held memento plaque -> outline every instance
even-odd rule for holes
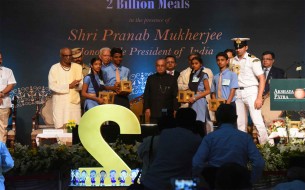
[[[132,91],[132,85],[131,81],[120,81],[120,93],[118,94],[123,95],[127,95],[131,93]]]
[[[190,99],[194,97],[194,92],[189,90],[185,90],[187,91],[178,91],[178,102],[182,103],[186,103],[189,102]]]
[[[218,107],[222,104],[224,104],[226,100],[224,99],[210,99],[209,102],[209,110],[211,111],[215,111],[213,112],[217,111]]]
[[[100,93],[99,91],[99,97],[104,99],[104,103],[107,104],[113,104],[114,102],[114,95],[116,95],[112,92],[101,91]]]

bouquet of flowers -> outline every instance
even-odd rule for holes
[[[301,123],[299,130],[299,132],[305,132],[305,118],[301,117],[300,119]]]
[[[69,173],[71,168],[77,168],[85,166],[88,167],[101,167],[101,166],[84,147],[78,144],[76,145],[69,146],[57,144],[47,145],[41,145],[34,149],[28,145],[23,145],[19,143],[14,143],[14,149],[9,148],[10,153],[14,160],[14,168],[5,174],[8,175],[18,176],[21,175],[29,175],[37,173],[42,173],[56,171],[61,170],[61,175],[65,176]]]
[[[278,128],[286,128],[286,124],[284,119],[275,119],[277,120],[273,120],[273,122],[269,125],[267,130],[270,135],[272,132],[277,132],[278,130]]]
[[[265,166],[264,170],[267,171],[278,171],[287,168],[287,163],[285,159],[282,154],[285,154],[283,153],[287,150],[280,150],[277,145],[274,146],[267,143],[264,145],[257,145],[257,147],[262,155],[265,161]]]
[[[72,129],[76,127],[76,123],[75,120],[68,120],[68,122],[65,126],[68,132],[72,132]]]
[[[299,139],[301,140],[296,140],[291,142],[287,144],[283,144],[271,145],[267,143],[263,145],[257,145],[257,147],[262,155],[265,161],[265,171],[272,171],[287,170],[289,162],[289,159],[296,156],[304,156],[305,154],[305,148],[304,144],[305,144],[304,139]]]

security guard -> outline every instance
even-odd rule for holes
[[[265,144],[268,140],[268,136],[266,128],[262,117],[261,110],[262,105],[263,101],[263,94],[265,83],[265,79],[260,60],[247,52],[248,48],[247,41],[249,41],[249,38],[233,38],[235,50],[237,55],[230,60],[232,71],[236,72],[238,76],[238,83],[239,87],[236,91],[236,109],[238,117],[237,121],[238,129],[242,131],[246,132],[247,126],[248,111],[250,112],[250,116],[252,120],[258,131],[259,135],[258,139],[261,144]]]

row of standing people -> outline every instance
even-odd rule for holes
[[[62,48],[60,51],[60,62],[53,65],[50,70],[48,77],[49,87],[52,91],[53,105],[53,117],[55,128],[61,128],[66,124],[68,120],[74,119],[78,124],[81,116],[81,108],[85,111],[93,107],[104,103],[103,99],[98,97],[98,92],[102,90],[107,90],[116,92],[117,94],[114,99],[114,103],[129,108],[129,101],[127,95],[120,95],[118,94],[120,90],[119,85],[119,80],[126,80],[129,78],[130,70],[125,67],[120,65],[122,61],[123,54],[121,48],[114,48],[110,50],[109,48],[102,48],[101,51],[100,58],[93,58],[91,61],[91,66],[90,70],[82,61],[82,58],[78,58],[83,56],[80,47],[72,50],[68,48]],[[109,62],[111,57],[112,63]],[[81,101],[81,97],[83,97],[83,101]]]
[[[234,45],[236,50],[237,56],[230,59],[231,66],[237,70],[238,75],[228,70],[229,61],[223,53],[217,54],[216,58],[220,73],[213,77],[211,92],[212,92],[212,98],[220,98],[219,94],[223,95],[230,107],[221,106],[217,116],[218,120],[222,122],[219,126],[219,130],[209,134],[203,138],[199,147],[195,140],[195,136],[186,142],[195,144],[178,144],[187,140],[187,133],[183,133],[183,138],[175,133],[170,131],[162,132],[159,138],[157,147],[156,154],[143,176],[142,181],[144,185],[144,189],[166,189],[170,187],[170,179],[182,177],[203,176],[205,181],[204,188],[211,189],[251,189],[251,184],[255,183],[261,176],[264,166],[264,161],[250,136],[243,132],[245,130],[247,113],[245,109],[250,110],[250,115],[255,125],[260,123],[259,130],[259,134],[265,135],[266,131],[260,111],[262,104],[262,95],[266,96],[269,91],[269,81],[273,78],[285,78],[284,71],[273,66],[275,57],[273,52],[267,51],[262,54],[262,65],[259,59],[247,53],[248,48],[246,39],[234,39]],[[179,90],[186,90],[190,88],[189,81],[195,79],[189,75],[197,72],[197,68],[192,66],[180,74],[178,81]],[[246,168],[248,160],[251,160],[252,168],[252,172],[250,176]],[[260,143],[264,144],[267,140],[267,135],[260,138]],[[181,82],[183,77],[189,82],[184,82],[185,88],[181,88],[183,83]],[[237,120],[239,130],[234,129],[234,124]],[[193,66],[197,59],[189,58]],[[192,163],[193,173],[190,175],[190,163]],[[140,157],[143,152],[140,147],[139,152]],[[176,149],[172,147],[183,147],[184,149]],[[189,70],[189,74],[181,75]],[[175,155],[174,159],[167,155]],[[219,84],[219,77],[223,78]],[[233,107],[234,101],[237,108]],[[218,92],[218,86],[222,87]],[[263,66],[265,72],[261,71]],[[241,121],[237,119],[242,116]],[[142,145],[145,146],[145,139]],[[194,96],[196,101],[198,96]],[[208,89],[207,85],[202,84]],[[208,80],[204,77],[202,80]]]
[[[60,50],[60,62],[52,66],[49,75],[49,86],[54,94],[53,99],[55,103],[53,107],[54,113],[54,120],[56,128],[62,127],[67,121],[73,118],[78,123],[81,114],[80,109],[87,110],[95,106],[103,103],[103,99],[96,96],[97,92],[101,89],[111,90],[117,92],[119,91],[117,80],[125,80],[129,78],[130,70],[121,65],[123,55],[119,48],[115,48],[111,54],[111,48],[101,48],[99,58],[91,60],[91,68],[83,62],[83,54],[81,48],[75,48],[71,51],[68,47]],[[273,66],[275,59],[274,53],[269,51],[264,52],[262,56],[262,64],[264,68],[264,73],[261,68],[260,60],[247,53],[247,39],[237,38],[234,40],[237,56],[233,56],[235,51],[226,51],[230,59],[232,65],[240,65],[238,80],[238,88],[233,88],[232,90],[236,89],[237,101],[238,125],[241,130],[245,131],[246,125],[247,113],[245,109],[249,109],[251,118],[258,129],[260,133],[260,141],[264,143],[266,134],[259,109],[262,103],[261,94],[266,95],[269,91],[269,81],[273,78],[284,78],[285,74],[284,71]],[[0,95],[0,109],[1,113],[0,124],[0,140],[6,143],[6,130],[8,123],[9,111],[11,107],[11,102],[9,94],[16,84],[12,69],[2,66],[2,53],[0,53],[0,70],[1,74]],[[177,109],[178,105],[171,100],[164,99],[164,103],[159,102],[159,100],[167,89],[167,85],[175,90],[175,85],[159,83],[157,87],[160,91],[157,95],[158,99],[146,99],[144,106],[145,115],[150,116],[153,121],[160,116],[162,108],[167,109]],[[167,66],[159,71],[157,65],[157,73],[167,71],[167,73],[174,76],[175,80],[178,78],[178,90],[189,90],[189,82],[192,69],[192,59],[201,55],[197,53],[193,53],[188,57],[189,67],[184,70],[180,73],[175,70],[176,60],[174,56],[167,56],[165,60]],[[213,72],[201,64],[201,68],[203,72],[207,74],[202,76],[205,80],[208,75],[208,82],[212,89],[212,97],[218,97],[217,87],[220,74],[217,74],[213,79]],[[232,94],[231,89],[227,92],[226,87],[235,83],[230,79],[222,80],[222,95],[227,99],[227,103],[234,102],[235,98]],[[129,107],[128,96],[116,96],[115,103]],[[205,104],[201,97],[197,95],[195,100],[191,100],[194,108],[201,103]],[[226,58],[222,56],[218,56],[217,63],[222,70],[223,64],[227,64]],[[206,82],[198,83],[198,90],[206,89],[207,98],[209,98],[208,89]],[[195,80],[192,79],[190,85],[195,89],[196,78],[199,72],[192,74]],[[242,97],[252,93],[250,102],[244,102]],[[151,81],[156,76],[150,76],[147,81],[146,89],[148,89]],[[208,119],[207,123],[208,127],[207,130],[211,132],[213,124]],[[228,72],[230,77],[232,75],[225,68],[224,75]],[[203,123],[206,119],[199,114]],[[116,67],[119,72],[119,77],[115,77],[117,72]],[[180,106],[185,108],[189,104],[184,104]],[[79,91],[82,91],[82,96],[77,95]],[[152,106],[157,106],[157,109],[151,109]],[[201,59],[193,61],[200,63]],[[267,80],[265,81],[262,76],[266,76]],[[168,80],[161,80],[162,83]],[[85,82],[83,86],[83,76]],[[193,103],[198,99],[198,103]],[[172,95],[172,98],[177,96]],[[72,64],[72,62],[79,64]]]
[[[120,95],[120,80],[128,80],[130,75],[130,71],[128,68],[121,65],[123,58],[123,51],[119,48],[102,48],[100,51],[100,56],[91,60],[90,67],[83,63],[83,56],[81,48],[73,48],[75,49],[64,48],[60,49],[60,62],[53,65],[50,70],[48,78],[50,91],[51,89],[53,93],[53,119],[56,128],[61,128],[66,122],[72,118],[78,123],[81,115],[80,109],[82,109],[82,113],[96,106],[104,103],[104,99],[98,96],[98,93],[103,90],[115,92],[114,103],[130,109],[128,94]],[[180,73],[173,72],[174,76],[178,77]],[[174,58],[173,56],[169,56],[168,59]],[[82,92],[80,97],[78,91]],[[167,64],[173,66],[174,69],[174,63],[172,64]]]
[[[261,108],[263,103],[263,96],[266,97],[269,92],[270,79],[275,78],[285,78],[285,72],[281,69],[273,66],[275,59],[274,53],[270,51],[266,51],[262,53],[262,65],[259,59],[247,52],[248,48],[247,42],[249,38],[233,38],[235,50],[227,50],[224,52],[228,55],[228,59],[224,53],[219,53],[216,57],[216,61],[221,71],[213,77],[213,75],[208,68],[204,68],[209,77],[214,79],[210,82],[212,98],[222,98],[226,99],[226,103],[236,105],[236,107],[238,118],[238,128],[242,131],[246,131],[247,127],[249,112],[253,124],[257,127],[259,134],[259,143],[264,144],[268,139],[267,133],[261,112]],[[178,80],[179,90],[187,90],[188,78],[192,70],[191,67],[182,72]],[[208,132],[211,125],[207,122]],[[262,67],[264,68],[264,72],[262,71]],[[189,60],[192,60],[191,55]],[[231,72],[230,70],[234,71],[235,73]],[[228,65],[230,65],[229,70]]]
[[[189,67],[183,71],[178,75],[177,71],[173,72],[176,62],[175,57],[171,56],[156,61],[156,73],[148,77],[145,88],[144,95],[144,113],[146,118],[150,118],[151,122],[156,122],[163,112],[173,113],[177,110],[179,106],[176,98],[178,90],[184,90],[189,89],[197,93],[186,106],[184,103],[181,107],[190,106],[197,112],[197,119],[207,124],[207,128],[208,132],[212,131],[213,125],[210,120],[206,97],[207,99],[211,95],[212,98],[225,98],[227,104],[235,104],[238,116],[238,128],[246,132],[248,111],[250,112],[250,116],[259,133],[259,143],[264,144],[268,138],[267,133],[260,109],[262,107],[265,82],[265,76],[259,59],[251,55],[247,52],[248,48],[247,41],[250,39],[236,38],[234,41],[236,56],[229,59],[226,53],[219,53],[215,58],[221,72],[214,77],[212,71],[204,66],[200,54],[194,53],[189,56]],[[53,99],[54,118],[55,126],[60,127],[67,121],[73,117],[78,122],[81,114],[79,110],[81,106],[74,104],[80,102],[80,97],[77,98],[78,91],[82,90],[82,96],[86,99],[83,107],[87,110],[92,107],[103,103],[103,99],[98,97],[97,94],[100,90],[110,90],[116,92],[114,103],[129,108],[129,101],[127,95],[119,95],[119,80],[128,80],[130,72],[129,69],[121,65],[123,54],[121,49],[114,47],[111,51],[108,47],[105,51],[101,51],[100,59],[92,59],[90,74],[85,76],[83,81],[80,70],[84,71],[84,66],[80,67],[76,64],[72,64],[72,56],[77,55],[67,48],[61,49],[61,59],[60,63],[53,65],[49,74],[49,87],[54,92]],[[108,64],[105,64],[103,60],[103,52],[108,53]],[[274,59],[273,53],[262,56],[271,56],[271,58],[263,58],[263,65],[266,60]],[[228,69],[229,62],[232,70],[236,71],[237,75]],[[172,67],[170,71],[166,71],[167,67]],[[273,74],[270,69],[268,77]],[[70,109],[74,107],[75,114]],[[71,114],[66,114],[69,108]],[[112,63],[109,63],[111,57]],[[65,75],[70,72],[72,74]]]
[[[207,132],[213,131],[213,124],[210,119],[213,114],[207,109],[207,100],[211,93],[211,98],[224,98],[227,104],[233,104],[236,108],[238,117],[237,122],[239,130],[246,132],[248,121],[248,113],[254,125],[258,130],[259,143],[263,144],[268,141],[267,131],[262,116],[261,109],[263,102],[263,95],[266,96],[269,91],[269,87],[270,79],[275,78],[284,78],[284,71],[273,66],[275,57],[273,52],[267,51],[262,54],[262,65],[260,60],[247,52],[248,48],[247,42],[249,38],[233,38],[235,50],[227,50],[216,55],[216,61],[220,72],[214,76],[211,70],[203,65],[202,60],[199,53],[193,53],[188,57],[189,67],[181,72],[178,78],[177,83],[179,90],[192,90],[196,95],[186,103],[181,105],[181,107],[192,107],[197,113],[197,120],[201,121],[207,125]],[[161,110],[174,113],[177,108],[176,95],[177,94],[175,81],[165,73],[167,59],[157,59],[156,66],[157,73],[148,77],[144,93],[144,104],[145,116],[155,123],[162,113]],[[264,71],[262,69],[263,65]]]
[[[186,69],[190,71],[188,76],[183,75],[184,72],[180,73],[178,81],[166,73],[166,59],[158,59],[156,62],[156,67],[157,73],[148,77],[144,95],[144,104],[145,114],[152,118],[162,115],[162,109],[174,110],[178,109],[176,98],[178,87],[181,87],[181,78],[185,77],[188,81],[186,87],[196,92],[196,96],[190,100],[190,104],[199,116],[197,119],[203,118],[206,122],[207,109],[205,96],[209,95],[212,91],[212,98],[219,98],[218,85],[222,86],[221,93],[227,99],[227,103],[231,103],[238,99],[238,97],[234,97],[235,91],[244,90],[249,86],[244,86],[236,85],[236,81],[240,82],[239,80],[239,76],[228,70],[227,65],[228,67],[229,60],[225,53],[219,53],[216,57],[217,63],[219,66],[223,82],[219,83],[220,74],[217,74],[214,78],[209,76],[207,68],[203,67],[202,59],[198,56],[190,57],[191,68]],[[251,143],[251,151],[254,151],[257,157],[259,154],[250,137],[241,132],[237,135],[234,130],[230,131],[231,135],[227,132],[231,128],[222,126],[223,130],[220,130],[202,141],[200,146],[200,138],[193,138],[192,134],[182,129],[172,130],[162,134],[167,137],[163,139],[165,143],[161,139],[159,143],[164,144],[163,154],[158,154],[158,156],[162,155],[168,157],[168,150],[171,150],[174,144],[168,142],[177,142],[173,140],[178,138],[174,135],[184,135],[188,134],[191,138],[196,146],[191,145],[192,149],[192,153],[188,154],[183,153],[191,150],[183,143],[178,146],[180,147],[185,147],[185,152],[181,149],[179,155],[187,156],[183,163],[187,161],[187,165],[183,164],[185,171],[191,172],[189,170],[193,167],[194,171],[203,169],[203,163],[210,160],[211,158],[207,156],[214,153],[205,153],[206,149],[212,150],[219,153],[216,154],[224,154],[220,149],[226,147],[232,156],[226,157],[220,162],[216,159],[215,164],[211,164],[212,167],[219,167],[221,162],[233,160],[236,161],[236,156],[240,154],[241,160],[237,159],[241,165],[245,165],[245,161],[243,155],[243,151],[236,153],[236,146],[232,146],[232,144],[217,144],[212,147],[206,146],[206,142],[219,135],[221,138],[216,142],[220,142],[220,139],[235,138],[237,144],[242,144],[246,146]],[[153,171],[147,174],[144,184],[147,187],[153,189],[160,189],[161,182],[157,179],[153,179],[160,175],[154,176]],[[162,162],[154,162],[152,168],[158,168],[162,170],[162,176],[168,179],[166,176],[166,169],[168,169],[173,160],[180,161],[175,156],[168,164],[167,166],[157,167]],[[259,174],[263,166],[263,162],[260,156],[259,160],[260,166],[257,165],[253,174]],[[246,57],[242,57],[241,60],[245,59],[250,65],[259,62],[255,60],[257,59],[247,60],[250,56],[246,55]],[[97,68],[92,66],[91,74],[98,74],[101,65],[99,62]],[[94,85],[92,83],[92,98],[96,92],[94,89]],[[253,153],[248,152],[249,158],[254,160]],[[241,47],[239,45],[236,49],[237,54],[239,49],[245,48],[245,46]],[[166,99],[166,93],[170,97],[168,101],[161,102]],[[239,139],[240,138],[244,139],[247,143],[243,144]],[[116,90],[114,83],[113,86],[109,85],[112,90]],[[93,59],[92,64],[100,61],[97,59]],[[164,181],[164,186],[168,185],[168,180]],[[226,78],[226,72],[228,72],[230,77]],[[241,65],[240,73],[244,72]],[[87,79],[93,80],[87,74]],[[211,90],[210,87],[209,81],[211,79]],[[168,136],[173,139],[169,141]],[[158,185],[155,188],[152,184]],[[87,83],[86,78],[83,83]],[[76,80],[76,84],[81,81]],[[190,165],[192,159],[193,166]],[[174,168],[177,168],[177,164],[175,164]],[[104,89],[108,88],[105,84]],[[222,138],[224,134],[226,138]],[[231,149],[235,147],[233,152]],[[244,150],[242,146],[240,150]],[[153,180],[157,180],[156,184]],[[196,101],[199,104],[196,106]],[[182,173],[177,174],[182,176]],[[178,118],[182,118],[180,115]],[[213,158],[210,162],[212,163]]]

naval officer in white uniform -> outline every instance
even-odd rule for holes
[[[238,83],[239,87],[236,91],[236,109],[238,117],[237,121],[238,129],[245,132],[247,131],[248,119],[248,112],[250,112],[250,116],[252,120],[258,131],[258,139],[260,144],[265,144],[268,140],[268,136],[266,128],[262,117],[261,110],[262,105],[263,101],[263,94],[265,83],[265,77],[262,68],[260,60],[247,52],[248,48],[247,41],[249,41],[249,38],[233,38],[236,56],[230,60],[231,65],[230,68],[238,74]]]

